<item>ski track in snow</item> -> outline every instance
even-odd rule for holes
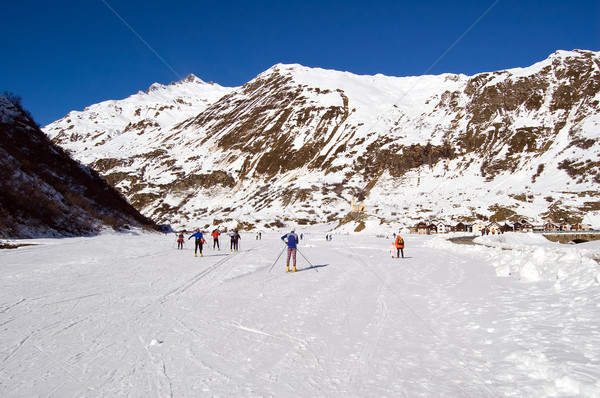
[[[258,241],[251,234],[243,235],[240,252],[228,252],[223,238],[220,252],[206,244],[203,257],[194,257],[189,242],[184,250],[175,249],[173,235],[102,235],[97,237],[39,240],[39,245],[0,252],[3,275],[0,288],[0,397],[43,396],[119,396],[142,397],[246,396],[277,397],[455,396],[459,397],[600,396],[600,330],[597,322],[600,312],[598,285],[558,288],[544,281],[526,283],[514,277],[498,277],[488,258],[493,249],[468,250],[458,246],[430,245],[431,238],[406,235],[405,259],[389,258],[389,239],[337,234],[332,242],[324,242],[323,233],[306,233],[298,255],[298,273],[285,273],[285,252],[270,269],[282,248],[278,233],[267,233]]]

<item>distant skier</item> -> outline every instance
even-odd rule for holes
[[[205,241],[202,234],[199,229],[196,229],[196,232],[189,237],[188,240],[192,238],[192,237],[195,238],[195,246],[194,255],[196,258],[198,250],[200,253],[201,258],[203,255],[202,253],[203,245]]]
[[[214,250],[216,246],[218,250],[220,250],[219,239],[220,233],[218,229],[216,229],[212,231],[211,235],[213,238],[213,250]]]
[[[184,233],[182,230],[178,235],[177,244],[178,242],[178,249],[183,249],[185,241],[184,238]]]
[[[303,240],[303,233],[301,233],[300,236],[300,240]]]
[[[229,234],[231,242],[230,243],[230,250],[231,252],[240,250],[239,249],[239,241],[241,237],[238,232],[238,230],[232,230]]]
[[[297,245],[299,241],[298,235],[295,232],[295,228],[291,228],[291,232],[281,237],[281,240],[287,244],[288,248],[286,266],[286,272],[289,272],[290,257],[293,257],[293,272],[297,272],[296,265],[296,259]]]
[[[259,232],[259,240],[263,239],[262,238],[262,232]]]
[[[400,254],[404,259],[403,250],[405,246],[403,238],[399,235],[398,235],[395,240],[396,253],[396,257],[399,258],[400,258]]]

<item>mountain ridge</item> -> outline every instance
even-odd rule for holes
[[[206,90],[203,97],[189,90],[141,102],[126,112],[135,115],[121,131],[121,141],[104,124],[99,127],[93,110],[65,117],[43,129],[53,141],[69,150],[77,159],[95,168],[127,196],[137,209],[163,223],[212,225],[221,221],[245,223],[261,227],[295,219],[308,223],[343,221],[353,197],[366,201],[371,218],[383,224],[410,224],[425,218],[488,218],[498,216],[497,207],[512,217],[570,217],[579,221],[586,216],[598,224],[598,140],[600,76],[600,53],[579,50],[557,52],[530,67],[483,73],[472,76],[447,74],[409,77],[367,76],[297,65],[276,64],[241,87]],[[484,200],[473,192],[485,193],[489,198]],[[68,121],[79,116],[79,126]],[[532,194],[536,200],[518,200]],[[177,101],[192,104],[182,108]],[[399,197],[406,204],[398,208]]]

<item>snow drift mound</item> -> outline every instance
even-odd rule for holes
[[[600,242],[594,242],[573,246],[569,246],[551,242],[538,234],[509,234],[478,237],[473,240],[480,246],[473,246],[457,245],[440,236],[430,241],[429,246],[486,256],[486,262],[495,267],[496,273],[500,277],[517,276],[522,282],[536,282],[541,281],[554,282],[556,288],[584,288],[600,284],[600,266],[596,260],[600,258]]]

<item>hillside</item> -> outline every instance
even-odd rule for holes
[[[378,224],[408,225],[427,218],[451,220],[546,218],[600,225],[600,126],[600,54],[592,51],[557,51],[547,59],[529,67],[468,76],[451,74],[413,77],[362,76],[295,65],[276,65],[239,88],[224,88],[192,77],[168,86],[153,85],[147,93],[139,93],[121,101],[108,101],[71,114],[44,128],[45,133],[84,164],[96,169],[144,214],[176,226],[218,224],[225,221],[269,228],[289,218],[301,223],[340,222],[347,216],[352,198],[366,203],[368,218]],[[355,229],[361,222],[353,222],[345,228]]]
[[[22,238],[71,235],[87,235],[95,233],[105,228],[122,229],[133,227],[158,228],[155,224],[132,207],[122,195],[109,185],[94,171],[74,161],[60,148],[52,144],[22,107],[17,97],[0,96],[0,236],[4,238]]]

